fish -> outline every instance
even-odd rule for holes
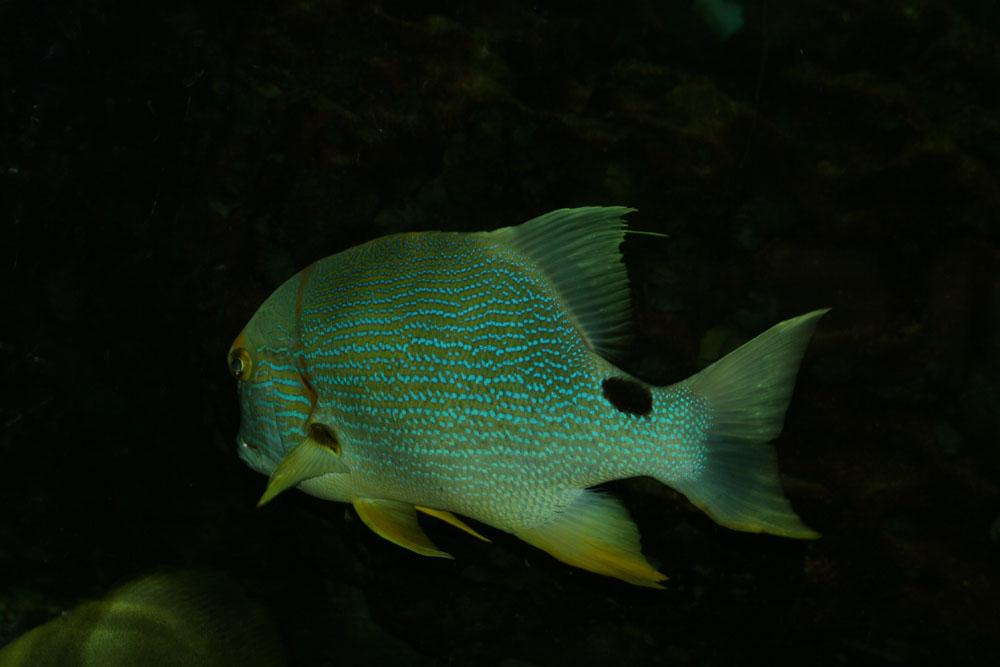
[[[229,576],[219,572],[191,570],[148,574],[121,585],[101,599],[86,601],[18,637],[0,649],[0,667],[106,667],[110,665],[141,665],[145,667],[185,665],[192,667],[279,667],[288,663],[283,647],[264,607],[251,600]]]
[[[409,232],[381,237],[317,261],[286,281],[264,301],[229,348],[228,363],[237,385],[240,413],[237,449],[243,462],[269,478],[260,506],[292,486],[321,499],[351,503],[364,523],[379,536],[422,555],[451,558],[431,541],[419,525],[417,512],[435,517],[488,542],[459,516],[505,531],[573,566],[640,586],[659,588],[666,579],[642,554],[639,531],[622,502],[596,485],[646,475],[680,492],[717,523],[736,530],[807,539],[820,536],[799,518],[782,491],[773,440],[781,431],[802,355],[825,308],[783,321],[687,379],[667,386],[653,386],[614,365],[629,349],[633,334],[630,288],[620,246],[628,230],[624,217],[636,209],[620,206],[558,209],[518,225],[482,232]]]

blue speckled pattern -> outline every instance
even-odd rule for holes
[[[651,473],[662,461],[664,446],[674,449],[676,475],[695,468],[707,414],[691,392],[657,393],[652,417],[629,416],[618,411],[602,396],[601,381],[610,374],[625,375],[589,350],[556,294],[524,256],[481,235],[425,233],[379,239],[320,262],[312,270],[301,309],[302,355],[320,396],[324,422],[337,424],[358,491],[459,512],[507,529],[545,520],[554,496],[611,479]]]

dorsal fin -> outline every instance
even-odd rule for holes
[[[622,217],[636,209],[616,206],[560,209],[530,220],[518,226],[501,228],[485,234],[490,237],[516,248],[534,260],[565,302],[571,317],[592,349],[606,358],[613,359],[627,349],[632,337],[631,302],[627,274],[619,248],[627,226]]]

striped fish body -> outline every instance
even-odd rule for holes
[[[722,524],[741,529],[808,538],[816,535],[800,522],[781,492],[772,448],[764,444],[779,432],[802,351],[822,310],[781,324],[701,373],[673,386],[656,388],[626,374],[609,361],[628,345],[631,316],[626,275],[618,250],[628,208],[592,208],[560,210],[518,226],[482,233],[416,233],[384,237],[319,261],[287,281],[263,305],[234,343],[229,355],[241,397],[240,451],[244,459],[281,489],[294,485],[317,497],[353,503],[366,523],[382,536],[425,555],[442,555],[415,523],[418,508],[478,535],[452,513],[461,514],[515,534],[570,564],[652,587],[664,579],[640,554],[638,531],[617,499],[587,489],[608,480],[647,475],[680,490]]]

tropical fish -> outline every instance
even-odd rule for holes
[[[266,300],[233,343],[227,360],[238,383],[241,420],[237,443],[242,460],[271,479],[259,505],[293,485],[319,498],[352,503],[363,521],[380,536],[423,555],[446,557],[418,526],[417,511],[436,516],[480,538],[456,513],[506,531],[571,565],[639,585],[657,587],[665,578],[641,554],[639,531],[618,499],[592,487],[611,480],[647,475],[681,492],[715,521],[732,529],[806,539],[819,536],[799,519],[782,492],[772,440],[780,432],[803,351],[824,309],[780,323],[693,376],[670,386],[653,387],[612,363],[630,345],[632,317],[628,281],[619,248],[626,232],[625,207],[590,207],[558,210],[513,227],[474,233],[419,232],[385,236],[320,260],[289,279]]]
[[[190,571],[149,575],[124,584],[100,600],[84,602],[51,621],[31,630],[0,649],[0,667],[99,667],[133,665],[147,667],[183,665],[193,667],[279,667],[286,664],[284,651],[264,608],[250,600],[230,578],[220,573]]]

